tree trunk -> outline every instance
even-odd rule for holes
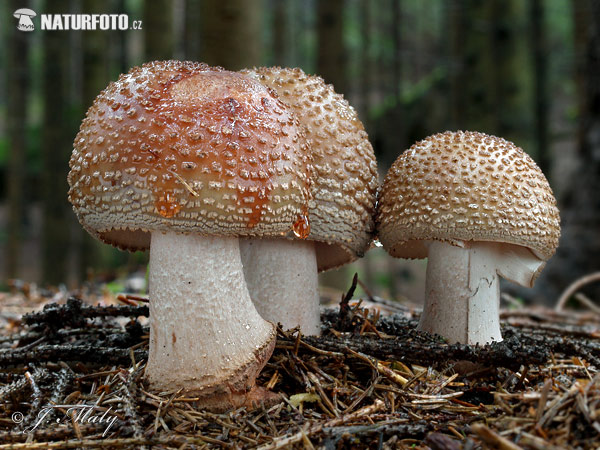
[[[445,16],[447,20],[448,37],[447,41],[449,58],[447,62],[450,88],[449,93],[448,111],[450,128],[454,130],[464,127],[465,119],[465,97],[463,93],[463,87],[465,86],[466,64],[464,39],[466,24],[465,0],[450,0],[445,4]]]
[[[202,52],[204,63],[221,66],[229,70],[237,70],[261,65],[262,15],[262,0],[204,0],[201,16],[202,24]]]
[[[94,30],[83,33],[82,39],[83,61],[82,91],[83,109],[80,116],[85,116],[85,111],[90,107],[96,97],[108,84],[110,80],[110,62],[108,56],[108,44],[109,34],[101,30]],[[79,226],[76,238],[79,265],[77,279],[80,281],[85,279],[90,269],[97,263],[96,240]],[[86,0],[84,4],[84,13],[89,14],[101,14],[106,12],[106,2],[102,0]]]
[[[334,85],[335,91],[342,94],[347,93],[346,62],[343,35],[343,24],[344,0],[319,0],[317,14],[318,51],[317,58],[317,72],[326,82]]]
[[[475,130],[501,136],[525,147],[524,138],[529,136],[530,110],[527,98],[527,77],[523,75],[523,68],[528,65],[526,49],[518,44],[524,37],[524,14],[521,3],[516,0],[494,0],[483,2],[476,0],[460,0],[452,3],[449,7],[451,30],[451,81],[455,97],[451,100],[452,104],[451,111],[455,128]]]
[[[548,86],[547,65],[547,55],[545,20],[545,3],[541,0],[530,0],[529,10],[531,31],[531,50],[533,58],[533,77],[534,91],[533,100],[534,122],[534,141],[536,149],[537,161],[541,169],[548,177],[550,173],[551,165],[550,146],[548,132],[548,115],[549,107],[547,87]]]
[[[28,60],[29,48],[29,35],[16,29],[13,25],[8,32],[6,85],[8,102],[7,127],[9,146],[9,154],[7,178],[7,203],[8,215],[6,261],[6,277],[13,278],[18,277],[19,256],[22,238],[23,219],[24,189],[27,143],[27,93],[29,82]],[[20,0],[13,0],[10,7],[10,11],[29,6],[29,2],[24,3]]]
[[[289,66],[289,60],[288,56],[289,52],[290,39],[288,13],[289,4],[287,0],[274,0],[273,11],[273,35],[272,39],[273,43],[273,47],[274,65],[278,65],[284,67]]]
[[[372,41],[371,30],[372,32],[371,21],[371,6],[372,2],[369,0],[360,0],[360,7],[359,7],[361,31],[361,68],[361,83],[360,90],[362,99],[361,104],[361,118],[368,131],[371,128],[369,122],[369,111],[372,105],[371,98],[372,80],[372,76],[374,72],[372,65],[371,45]]]
[[[462,5],[460,13],[464,15],[463,20],[465,27],[462,36],[463,40],[459,45],[464,46],[460,79],[466,82],[459,87],[458,93],[462,92],[464,96],[462,119],[458,126],[462,129],[470,129],[490,133],[495,133],[495,115],[490,115],[489,111],[496,111],[492,101],[495,89],[495,77],[492,71],[494,67],[491,63],[491,33],[492,29],[485,6],[489,7],[489,3],[466,0]]]
[[[402,15],[402,0],[392,0],[392,31],[394,47],[392,70],[392,75],[393,95],[395,95],[398,101],[401,102],[402,90],[402,51],[403,47],[402,42],[402,28],[403,24]]]
[[[538,283],[540,296],[547,302],[554,303],[560,292],[576,279],[599,269],[598,256],[600,252],[600,153],[600,73],[600,0],[573,0],[574,22],[577,70],[576,77],[578,109],[577,158],[577,170],[561,200],[562,234],[559,248],[556,254],[550,261]],[[594,300],[600,299],[600,288],[597,283],[582,290]]]
[[[67,201],[67,178],[69,157],[72,149],[72,138],[69,123],[70,114],[68,96],[66,87],[69,82],[69,34],[62,31],[45,31],[42,41],[43,49],[43,97],[44,103],[41,153],[43,165],[41,184],[41,197],[43,213],[42,242],[42,265],[43,281],[55,285],[65,281],[68,255],[70,241],[69,224],[72,219],[72,213]],[[55,0],[46,3],[44,13],[51,14],[60,14],[69,10],[69,0]]]
[[[108,33],[101,30],[95,30],[93,31],[86,31],[83,36],[83,105],[86,110],[91,106],[94,100],[101,90],[105,88],[110,79],[108,52]],[[84,6],[85,13],[90,14],[100,14],[105,12],[105,0],[86,0]]]
[[[296,56],[295,60],[299,66],[309,73],[316,73],[316,60],[315,56],[316,50],[313,38],[317,32],[316,19],[316,10],[314,2],[305,2],[291,1],[292,17],[297,18],[297,22],[292,28],[292,49]]]
[[[128,32],[120,32],[115,37],[116,43],[114,44],[116,47],[114,54],[116,55],[117,67],[117,73],[126,73],[129,69],[129,65],[127,49],[129,38]],[[126,4],[125,5],[126,0],[116,0],[115,13],[120,15],[127,13]]]
[[[201,8],[199,2],[195,0],[186,0],[185,3],[185,58],[194,61],[201,61],[201,28],[200,24],[201,20]]]
[[[173,23],[173,2],[170,0],[144,0],[143,17],[144,43],[144,53],[146,61],[161,60],[165,60],[173,58],[173,46],[174,42]]]
[[[524,145],[525,138],[530,136],[529,125],[531,121],[531,116],[525,112],[530,111],[528,107],[531,103],[527,97],[528,90],[522,73],[528,62],[526,48],[519,44],[527,38],[524,33],[526,12],[519,9],[523,6],[519,0],[494,0],[489,3],[490,8],[487,12],[487,17],[492,29],[490,50],[487,54],[485,69],[488,77],[493,83],[490,109],[487,113],[493,128],[492,132],[526,147],[526,151],[533,152]]]

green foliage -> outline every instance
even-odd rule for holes
[[[523,308],[526,304],[525,300],[523,298],[519,297],[514,297],[510,303],[507,306],[509,310],[517,310]]]
[[[574,89],[574,80],[572,76],[574,68],[574,56],[573,38],[574,30],[572,4],[571,0],[553,0],[545,3],[545,27],[548,32],[546,37],[548,50],[549,60],[549,68],[548,72],[553,88],[562,89]]]
[[[378,289],[389,290],[391,287],[394,281],[391,274],[387,272],[378,272],[375,277],[375,283],[378,288]]]
[[[114,295],[122,292],[125,290],[125,286],[122,280],[115,280],[115,281],[107,283],[104,285],[105,289],[109,291],[110,293]]]
[[[5,137],[0,137],[0,168],[1,168],[5,167],[6,163],[7,163],[9,151],[8,150],[9,145],[8,144],[8,139]]]
[[[437,66],[430,73],[414,83],[405,83],[400,100],[397,95],[389,94],[379,103],[372,108],[369,112],[369,118],[373,120],[377,120],[389,113],[392,110],[399,107],[405,108],[409,108],[416,103],[420,101],[431,92],[435,85],[440,83],[446,76],[447,72],[445,67]]]

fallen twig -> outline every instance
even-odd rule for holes
[[[584,286],[593,282],[600,280],[600,272],[595,272],[579,279],[572,283],[561,295],[558,300],[555,309],[560,312],[564,307],[569,298],[576,292]]]
[[[298,442],[302,441],[304,436],[309,437],[320,432],[325,428],[338,426],[364,416],[368,416],[382,409],[385,404],[380,400],[376,400],[373,404],[365,407],[353,413],[337,418],[336,418],[324,423],[311,426],[306,426],[299,431],[292,435],[279,437],[273,440],[271,443],[258,447],[258,450],[273,450],[288,447]]]

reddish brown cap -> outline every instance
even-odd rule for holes
[[[89,109],[74,143],[68,179],[70,187],[69,198],[82,225],[93,235],[106,242],[124,249],[136,250],[149,248],[150,230],[229,236],[273,236],[288,233],[293,225],[308,210],[310,167],[304,134],[292,112],[268,89],[248,76],[193,62],[164,61],[149,63],[132,69],[102,91]]]

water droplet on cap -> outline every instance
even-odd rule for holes
[[[292,228],[295,236],[300,239],[305,239],[309,236],[310,232],[310,223],[308,218],[306,214],[301,214],[293,225]]]
[[[173,193],[169,192],[163,192],[155,202],[155,206],[157,211],[161,216],[165,218],[169,218],[173,217],[180,211],[181,207],[178,203]]]

